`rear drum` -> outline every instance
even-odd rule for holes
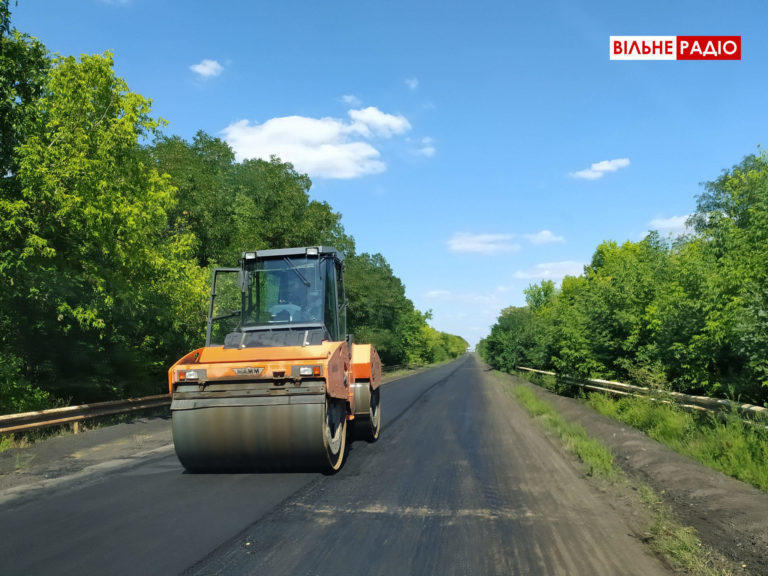
[[[354,435],[356,439],[364,440],[368,442],[375,442],[379,437],[381,429],[381,411],[380,388],[372,389],[368,386],[366,390],[356,393],[356,408],[358,403],[362,398],[367,406],[359,406],[360,410],[356,414],[354,422]]]

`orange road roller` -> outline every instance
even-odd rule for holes
[[[205,347],[190,352],[175,363],[168,372],[174,446],[179,460],[187,470],[195,472],[238,470],[338,470],[345,460],[348,432],[374,442],[381,432],[381,362],[373,345],[355,343],[347,331],[343,276],[344,256],[333,248],[316,246],[244,252],[238,268],[217,268],[213,273]]]

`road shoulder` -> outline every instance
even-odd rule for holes
[[[0,454],[0,502],[7,502],[38,490],[71,483],[78,483],[92,476],[99,476],[117,469],[132,465],[151,457],[166,454],[172,450],[169,417],[135,418],[128,422],[97,428],[77,435],[70,433],[54,436],[30,445],[9,449]]]
[[[705,466],[668,448],[635,429],[598,413],[577,399],[557,395],[516,376],[498,373],[516,384],[526,386],[555,407],[565,418],[584,427],[589,435],[602,441],[613,453],[615,462],[628,476],[637,478],[655,490],[671,508],[679,521],[696,529],[702,542],[738,566],[746,566],[751,573],[768,574],[768,494]]]

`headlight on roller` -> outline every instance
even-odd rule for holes
[[[177,373],[177,382],[187,382],[189,381],[196,382],[201,380],[205,380],[206,374],[206,370],[198,369],[193,369],[189,370],[179,370]]]
[[[318,377],[322,376],[322,367],[319,365],[306,365],[304,366],[296,366],[292,367],[292,377]]]

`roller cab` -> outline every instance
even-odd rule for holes
[[[377,352],[371,345],[354,345],[346,332],[346,305],[343,282],[343,257],[333,248],[313,247],[245,252],[238,268],[216,269],[213,276],[205,347],[185,355],[168,372],[174,445],[181,463],[190,471],[304,469],[339,470],[345,457],[348,427],[354,420],[356,432],[370,441],[377,439],[380,428],[379,391],[381,367]]]

